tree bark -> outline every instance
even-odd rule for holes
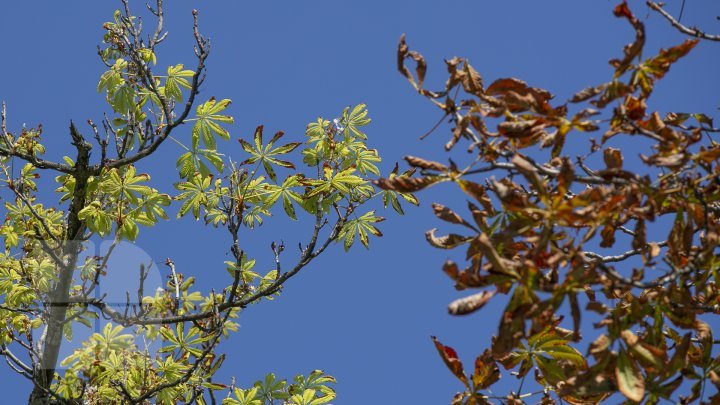
[[[89,159],[91,145],[85,141],[71,121],[70,133],[77,151],[76,163],[71,174],[75,179],[75,186],[66,224],[65,242],[61,249],[63,262],[59,269],[59,279],[50,294],[46,316],[47,322],[40,343],[40,358],[33,369],[33,378],[35,385],[29,399],[29,404],[46,404],[55,402],[49,392],[54,376],[63,336],[63,327],[66,317],[68,306],[68,300],[73,279],[74,270],[76,269],[79,255],[82,250],[82,237],[85,230],[85,224],[78,216],[80,211],[86,206],[87,196],[86,192],[88,180],[91,174]]]

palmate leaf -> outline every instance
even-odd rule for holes
[[[306,136],[310,137],[309,142],[317,142],[321,140],[325,136],[327,131],[330,126],[330,121],[318,118],[316,122],[309,123],[306,129]]]
[[[126,199],[131,203],[137,205],[139,196],[147,196],[153,193],[152,187],[138,183],[149,181],[151,177],[147,174],[140,174],[136,175],[136,168],[130,164],[123,174],[119,170],[114,168],[107,172],[100,184],[100,189],[104,192],[118,199],[122,198]]]
[[[103,236],[107,235],[111,230],[113,221],[112,216],[103,210],[102,205],[100,201],[93,201],[79,212],[78,218],[84,221],[90,230],[91,231]]]
[[[314,370],[311,374],[306,377],[302,375],[296,375],[294,379],[294,383],[288,387],[289,394],[293,394],[289,403],[315,405],[324,404],[336,398],[336,391],[328,385],[336,383],[335,378],[326,374],[321,370]]]
[[[238,388],[233,389],[234,398],[230,397],[226,398],[222,401],[222,405],[262,405],[263,403],[262,399],[258,395],[258,387],[253,387],[253,388],[245,390]]]
[[[244,255],[239,266],[236,261],[225,261],[226,266],[226,270],[231,277],[234,277],[236,271],[240,271],[242,279],[245,283],[252,283],[255,279],[260,278],[260,275],[254,271],[253,271],[256,261],[255,259],[247,259]]]
[[[277,380],[274,374],[270,373],[265,377],[264,381],[258,381],[253,385],[259,390],[258,395],[267,403],[271,402],[274,399],[280,399],[282,400],[290,398],[290,394],[286,392],[287,380]]]
[[[224,164],[222,158],[223,155],[212,149],[193,149],[195,150],[190,150],[180,156],[176,163],[181,178],[188,178],[196,173],[200,173],[201,176],[206,177],[210,175],[211,171],[207,164],[203,161],[205,160],[211,164],[219,174],[224,170]]]
[[[111,98],[109,98],[110,104],[115,111],[120,114],[128,114],[129,111],[135,109],[135,100],[136,92],[134,88],[128,85],[122,85],[116,89]]]
[[[200,174],[196,174],[190,181],[178,183],[174,186],[182,193],[175,197],[175,200],[184,200],[184,201],[177,215],[178,219],[184,216],[191,210],[195,219],[199,219],[200,213],[200,207],[207,202],[206,190],[210,185],[210,177],[203,178]]]
[[[183,70],[184,65],[180,64],[168,67],[167,72],[167,77],[165,85],[165,96],[171,98],[177,101],[182,101],[183,97],[181,87],[187,89],[191,88],[190,82],[184,78],[188,77],[192,77],[194,73],[192,70]]]
[[[317,390],[311,389],[307,389],[301,394],[296,394],[291,397],[288,403],[292,405],[320,405],[325,404],[335,399],[336,395],[327,395],[318,397],[317,394],[318,394]]]
[[[233,117],[219,114],[230,105],[231,100],[225,99],[217,101],[212,97],[210,100],[198,106],[196,112],[197,115],[196,122],[192,130],[192,149],[197,149],[201,139],[203,145],[208,149],[215,150],[216,146],[215,135],[227,140],[230,138],[229,132],[218,124],[221,123],[234,123]]]
[[[349,107],[345,108],[342,115],[342,123],[346,132],[346,137],[348,133],[363,140],[368,138],[359,128],[366,125],[368,125],[371,121],[371,119],[367,117],[368,113],[365,104],[359,104],[350,111]]]
[[[291,175],[286,178],[281,185],[266,184],[264,187],[267,193],[264,203],[267,208],[271,208],[280,198],[282,200],[283,208],[286,213],[291,219],[296,220],[297,218],[293,204],[293,201],[298,204],[302,204],[303,200],[302,196],[291,188],[302,186],[299,180],[303,179],[301,175]]]
[[[139,228],[135,219],[131,217],[127,216],[122,219],[122,224],[119,230],[120,235],[131,241],[135,241],[139,233]]]
[[[305,134],[308,138],[308,143],[310,147],[303,150],[303,161],[309,166],[313,167],[318,165],[322,160],[328,156],[332,142],[332,134],[330,121],[319,118],[314,122],[307,125]]]
[[[380,237],[383,234],[372,224],[386,220],[383,218],[374,216],[375,211],[371,211],[358,218],[353,219],[346,222],[341,229],[336,240],[337,241],[343,240],[344,248],[346,252],[354,244],[355,236],[357,234],[362,244],[367,248],[369,248],[369,234]]]
[[[167,220],[168,218],[167,214],[162,207],[165,206],[169,206],[171,202],[171,197],[167,194],[162,194],[154,191],[151,195],[144,197],[138,206],[134,211],[138,214],[143,214],[147,220],[142,222],[150,221],[151,225],[157,222],[158,218],[161,218]]]
[[[335,148],[336,154],[342,159],[341,168],[346,169],[351,166],[355,166],[359,172],[365,175],[369,173],[379,176],[379,170],[376,165],[382,160],[379,156],[377,150],[367,148],[364,142],[355,140],[351,140],[338,143]]]
[[[263,132],[264,126],[260,125],[256,129],[253,137],[254,145],[242,139],[238,139],[244,151],[251,155],[250,157],[241,163],[241,165],[261,162],[265,171],[270,179],[275,182],[277,181],[276,174],[272,165],[293,169],[295,169],[294,164],[288,161],[277,159],[275,156],[287,154],[296,149],[302,143],[296,142],[290,143],[277,147],[273,148],[275,142],[281,138],[284,134],[281,130],[277,132],[266,145],[263,145]]]
[[[324,179],[309,180],[305,183],[314,187],[311,191],[306,194],[305,198],[310,198],[323,193],[330,193],[337,191],[344,195],[348,195],[355,189],[361,186],[368,184],[368,181],[358,176],[354,175],[355,167],[351,167],[342,171],[336,172],[328,165],[323,167]]]
[[[252,230],[256,225],[262,225],[264,217],[269,217],[271,214],[269,210],[264,207],[260,206],[256,206],[247,211],[243,218],[243,223]]]
[[[114,65],[107,71],[101,75],[97,88],[97,92],[99,93],[106,89],[108,96],[108,100],[117,88],[126,82],[120,73],[127,68],[127,61],[121,59],[117,59]]]
[[[533,364],[537,367],[546,381],[554,385],[570,376],[566,374],[566,370],[561,363],[569,363],[575,369],[579,371],[587,369],[587,361],[579,351],[569,345],[574,332],[553,326],[548,326],[543,330],[529,337],[526,346],[519,342],[519,349],[511,353],[503,363],[506,368],[511,368],[520,364],[519,376],[523,376],[532,369]]]

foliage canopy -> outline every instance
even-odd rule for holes
[[[103,27],[105,31],[100,57],[107,69],[101,76],[97,88],[111,107],[99,126],[88,119],[89,138],[71,121],[69,131],[75,155],[60,162],[45,160],[41,126],[14,131],[8,128],[3,103],[0,158],[7,216],[0,229],[5,245],[0,257],[0,351],[12,369],[35,384],[30,403],[215,403],[219,394],[225,404],[273,404],[320,405],[335,399],[334,378],[317,370],[288,382],[271,374],[246,390],[213,378],[226,356],[217,352],[219,342],[238,329],[237,318],[252,305],[277,296],[289,280],[337,241],[348,251],[358,239],[367,249],[371,236],[382,236],[376,224],[384,219],[376,214],[380,202],[402,213],[399,199],[418,204],[411,194],[375,189],[369,176],[379,176],[379,152],[367,146],[366,126],[371,122],[365,104],[348,107],[332,121],[321,118],[307,126],[304,141],[287,142],[282,131],[267,139],[261,124],[249,139],[239,139],[243,157],[235,161],[219,151],[220,142],[231,139],[230,99],[199,99],[211,43],[198,32],[198,12],[193,10],[196,65],[192,70],[175,62],[162,69],[155,52],[165,39],[163,1],[158,0],[150,10],[157,24],[147,36],[139,18],[131,13],[127,0]],[[187,216],[226,231],[232,259],[224,264],[229,276],[226,286],[205,295],[194,288],[195,277],[177,272],[173,260],[165,261],[171,272],[167,285],[149,292],[145,283],[154,264],[140,265],[137,282],[120,305],[94,293],[112,269],[110,257],[122,241],[135,241],[142,229],[154,226],[176,208],[178,220]],[[241,237],[274,215],[309,224],[308,237],[295,256],[286,252],[283,242],[271,244],[272,269],[261,270]],[[153,188],[151,174],[141,172],[137,166],[170,140],[180,146],[175,191]],[[58,358],[63,340],[72,341],[73,324],[90,326],[101,318],[108,322],[68,357]],[[57,200],[40,201],[36,179],[43,173],[55,173]],[[89,240],[111,239],[102,252],[87,252]]]
[[[540,394],[542,403],[598,403],[619,390],[629,403],[658,403],[663,399],[688,403],[696,401],[720,402],[720,394],[708,394],[710,382],[720,389],[720,356],[712,352],[716,341],[707,318],[720,312],[718,283],[720,215],[720,149],[711,117],[701,113],[670,112],[663,114],[648,107],[655,83],[667,74],[672,65],[692,51],[700,39],[689,39],[644,59],[645,27],[624,2],[614,9],[614,15],[627,21],[635,32],[635,40],[624,48],[621,57],[609,61],[615,71],[608,82],[583,89],[566,101],[557,103],[550,92],[515,78],[500,78],[488,84],[466,59],[456,57],[445,61],[449,75],[443,89],[434,92],[423,85],[428,64],[419,52],[411,50],[401,36],[397,56],[399,70],[416,91],[440,108],[454,128],[445,149],[450,152],[466,139],[468,155],[457,154],[446,164],[408,155],[407,162],[420,176],[397,176],[376,182],[385,190],[413,193],[440,183],[454,183],[469,198],[466,216],[438,202],[432,206],[436,217],[459,230],[439,237],[434,228],[426,233],[429,244],[438,249],[463,249],[467,264],[447,261],[442,268],[459,290],[482,290],[452,302],[448,309],[452,315],[467,315],[505,295],[496,335],[467,372],[454,349],[432,338],[443,361],[465,389],[454,397],[453,404],[484,404],[496,400],[520,404]],[[491,389],[501,376],[500,366],[514,374],[520,381],[516,392],[494,393]],[[695,28],[685,28],[653,1],[646,3],[684,33],[708,40],[720,40]],[[582,349],[576,347],[591,330],[594,339]],[[537,389],[523,383],[532,372]],[[602,138],[585,143],[589,134],[600,132]],[[414,71],[405,64],[409,60],[415,64]]]

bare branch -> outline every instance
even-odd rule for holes
[[[597,266],[602,271],[616,281],[626,285],[638,288],[645,289],[660,287],[676,280],[679,276],[691,273],[696,267],[689,265],[682,269],[676,269],[674,268],[662,276],[653,280],[646,282],[644,282],[633,280],[622,275],[613,268],[606,265],[601,261],[597,260],[597,261],[592,260],[588,262]]]
[[[633,249],[617,255],[603,256],[593,252],[589,251],[585,251],[582,253],[591,258],[595,261],[598,261],[604,263],[615,262],[619,262],[624,260],[628,258],[642,253],[644,249]],[[662,241],[655,243],[658,247],[664,247],[668,245],[668,241]]]
[[[695,37],[713,41],[720,41],[720,35],[714,35],[705,33],[698,29],[694,27],[690,28],[682,24],[671,15],[663,9],[660,4],[650,0],[647,0],[646,3],[649,7],[661,14],[664,18],[670,22],[670,24],[681,32],[688,35]]]

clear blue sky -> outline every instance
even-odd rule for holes
[[[370,146],[380,149],[385,173],[406,154],[444,159],[440,147],[447,139],[447,127],[422,143],[416,139],[439,119],[440,111],[414,92],[395,69],[395,53],[399,36],[405,32],[411,48],[421,51],[429,62],[428,84],[439,89],[446,78],[443,58],[466,56],[487,81],[511,75],[552,91],[562,101],[581,88],[608,80],[612,72],[607,60],[620,56],[622,47],[634,37],[627,22],[612,17],[612,1],[353,1],[167,1],[167,25],[170,35],[158,56],[160,67],[178,63],[193,64],[190,9],[200,9],[201,32],[213,40],[207,79],[201,97],[231,98],[236,124],[231,127],[233,138],[250,137],[255,126],[263,123],[268,131],[285,130],[289,139],[301,141],[306,123],[321,115],[330,119],[349,104],[367,103],[373,122],[368,129]],[[440,268],[448,253],[427,247],[423,232],[438,225],[429,204],[439,199],[449,205],[464,206],[464,197],[451,188],[439,188],[420,195],[421,208],[408,208],[405,218],[387,212],[389,220],[381,224],[385,237],[372,241],[371,251],[355,248],[347,255],[337,246],[289,282],[280,298],[248,309],[240,318],[241,330],[219,348],[229,355],[220,376],[236,376],[239,385],[247,386],[271,371],[285,378],[320,367],[337,378],[338,404],[446,404],[461,386],[444,367],[428,336],[433,335],[457,349],[468,368],[496,329],[499,306],[495,303],[468,317],[452,318],[447,313],[447,304],[459,296]],[[68,121],[100,120],[107,107],[95,89],[103,67],[95,52],[102,35],[102,23],[109,20],[120,1],[24,1],[4,2],[0,16],[0,99],[7,101],[11,129],[42,123],[50,149],[48,155],[59,159],[66,151]],[[228,244],[226,234],[186,218],[143,231],[137,245],[158,263],[171,256],[182,273],[197,275],[200,289],[221,288],[229,281],[222,262],[227,259]],[[662,111],[704,112],[716,117],[720,99],[720,44],[703,43],[674,67],[656,89],[654,107]],[[305,238],[302,225],[276,220],[243,241],[263,265],[270,266],[269,241],[282,237],[290,248]],[[648,24],[647,55],[686,39],[645,7],[643,1],[630,1],[631,9]],[[712,0],[687,1],[683,21],[720,33],[720,3]],[[170,193],[177,178],[173,163],[181,151],[169,142],[150,166],[154,186]],[[1,366],[0,377],[4,403],[24,403],[31,386]],[[235,140],[219,145],[223,152],[241,159],[241,149]],[[500,388],[516,388],[515,378],[505,373]],[[679,12],[680,1],[669,0],[668,10]],[[189,128],[180,128],[178,136],[189,137]],[[145,3],[132,2],[137,10]]]

